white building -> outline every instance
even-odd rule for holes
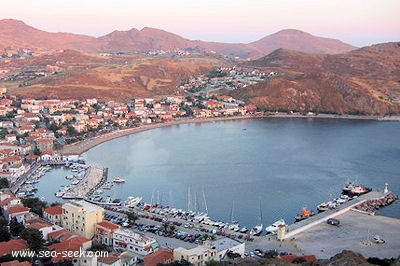
[[[114,250],[125,250],[133,252],[144,256],[150,254],[158,249],[158,244],[156,240],[152,238],[147,237],[126,229],[119,229],[114,231],[113,236],[113,246]]]

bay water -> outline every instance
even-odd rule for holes
[[[268,225],[281,218],[285,219],[287,223],[293,223],[295,215],[305,206],[315,211],[318,204],[331,198],[339,197],[342,188],[346,182],[356,180],[360,183],[376,190],[383,190],[385,182],[389,183],[389,189],[398,195],[400,191],[400,123],[363,120],[319,119],[313,118],[291,119],[267,118],[259,119],[239,120],[183,124],[164,127],[127,136],[104,143],[83,154],[87,164],[97,164],[108,168],[109,181],[118,176],[126,179],[126,183],[114,185],[112,189],[103,193],[124,201],[129,196],[142,196],[144,202],[158,203],[187,210],[205,211],[206,205],[211,219],[224,221],[237,220],[244,226],[251,227],[256,224],[261,216],[264,225]],[[38,186],[38,194],[50,202],[61,201],[54,196],[60,185],[69,183],[64,177],[72,172],[64,168],[56,168],[44,176]],[[381,210],[379,214],[400,218],[400,204],[397,203]]]

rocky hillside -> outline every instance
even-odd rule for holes
[[[382,115],[400,113],[400,43],[386,43],[363,48],[346,53],[334,55],[311,54],[283,49],[279,49],[265,57],[246,63],[248,65],[270,71],[278,72],[278,76],[267,80],[259,85],[232,93],[235,97],[244,98],[260,107],[271,110],[283,109],[288,110],[333,112],[343,114],[349,113],[354,114],[378,114]]]
[[[157,50],[165,50],[180,49],[193,51],[214,52],[234,57],[249,58],[255,59],[266,55],[276,49],[283,48],[313,53],[336,53],[347,52],[356,48],[337,40],[319,37],[297,30],[284,30],[266,37],[258,41],[247,44],[238,44],[209,42],[189,40],[175,34],[161,30],[152,28],[143,28],[142,30],[132,29],[128,31],[115,31],[102,37],[96,38],[88,36],[66,33],[50,33],[36,29],[20,21],[9,19],[0,20],[0,51],[14,51],[19,49],[46,50],[51,50],[72,49],[81,51],[94,53],[103,52],[123,52],[127,53]]]
[[[195,76],[208,71],[225,62],[223,59],[211,58],[201,55],[195,55],[179,58],[165,58],[149,57],[141,55],[103,56],[71,50],[64,50],[44,55],[11,61],[2,65],[2,67],[12,70],[0,76],[4,78],[3,84],[8,88],[9,93],[20,96],[38,98],[64,98],[82,99],[94,97],[101,99],[110,99],[123,100],[134,97],[149,97],[161,95],[172,94],[176,92],[176,87],[180,82],[188,77]]]

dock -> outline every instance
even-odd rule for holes
[[[63,199],[83,199],[95,190],[107,177],[107,169],[101,166],[92,165],[87,168],[85,175],[79,183],[78,185],[72,187],[63,195]]]
[[[358,206],[365,204],[366,202],[379,200],[393,194],[374,191],[371,192],[367,193],[338,206],[337,208],[325,211],[317,214],[306,219],[290,225],[287,228],[287,232],[283,239],[288,239],[292,238],[296,235],[309,229],[321,223],[325,223],[328,219],[337,217],[351,210],[355,210],[360,212],[364,211],[359,210]],[[366,214],[372,214],[371,212]]]

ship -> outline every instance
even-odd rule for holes
[[[372,188],[367,187],[362,185],[357,184],[357,182],[352,182],[350,181],[343,187],[342,191],[342,195],[346,195],[350,197],[357,197],[361,195],[365,194],[372,191]]]
[[[128,196],[127,200],[124,202],[124,206],[127,207],[133,207],[140,203],[140,202],[142,199],[142,197],[140,197]]]
[[[285,219],[281,219],[277,221],[272,224],[265,229],[267,234],[273,234],[277,233],[278,227],[282,225],[284,225],[285,227],[286,224],[284,220]]]

